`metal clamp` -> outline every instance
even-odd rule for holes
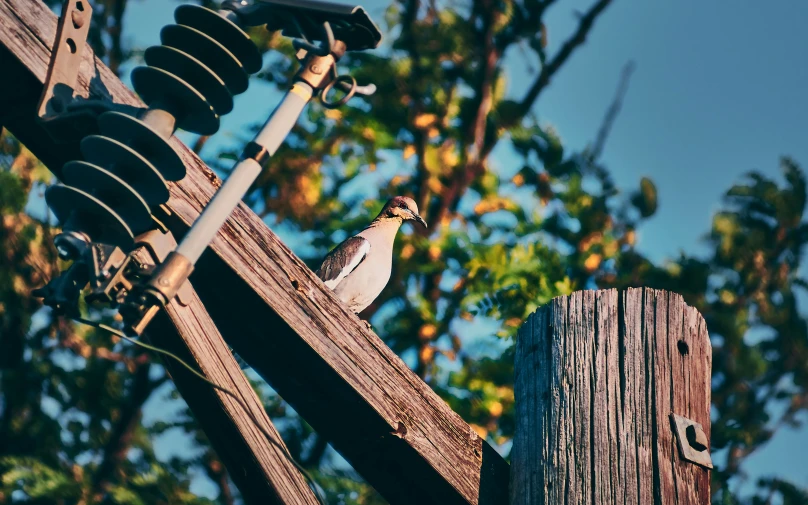
[[[673,429],[681,457],[686,460],[712,470],[713,466],[709,450],[709,442],[703,429],[701,424],[671,412],[670,417]]]

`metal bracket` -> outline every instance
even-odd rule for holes
[[[132,288],[132,284],[126,276],[129,271],[130,257],[116,246],[94,243],[89,248],[91,261],[87,262],[91,265],[90,278],[91,293],[85,298],[88,303],[98,302],[112,304],[120,303],[124,294]]]
[[[59,311],[71,314],[78,314],[78,301],[82,290],[89,282],[90,290],[84,299],[89,303],[100,303],[113,306],[121,304],[137,282],[150,276],[157,265],[163,262],[177,245],[173,235],[155,229],[136,237],[134,249],[127,254],[117,246],[97,243],[92,243],[81,249],[73,248],[65,258],[74,260],[70,268],[41,288],[34,290],[33,295],[44,298],[44,303]],[[176,293],[176,299],[181,306],[187,306],[192,299],[192,286],[186,279],[179,287]],[[70,236],[62,233],[60,244],[64,247],[69,245]],[[76,244],[87,244],[77,240]]]
[[[154,261],[154,265],[164,262],[170,253],[177,247],[177,243],[171,233],[163,233],[157,230],[151,230],[135,238],[136,247],[143,246],[150,254]],[[192,287],[187,278],[179,288],[176,295],[177,300],[181,306],[186,306],[191,303],[192,295]]]
[[[323,41],[322,24],[327,21],[333,29],[334,38],[344,41],[349,51],[361,51],[378,47],[382,39],[382,32],[370,17],[366,10],[360,6],[355,6],[319,0],[261,0],[248,4],[233,0],[226,0],[220,8],[234,11],[243,23],[249,26],[266,24],[269,31],[281,30],[285,36]]]
[[[673,429],[681,457],[686,460],[712,470],[713,466],[709,450],[709,443],[701,425],[701,424],[671,412],[670,418]]]
[[[45,81],[44,89],[39,102],[37,114],[46,130],[57,142],[67,137],[74,137],[76,130],[95,127],[95,117],[86,111],[78,111],[68,114],[68,106],[73,100],[84,49],[92,18],[92,8],[88,0],[65,0],[59,21],[53,50]],[[67,123],[61,119],[70,119]],[[58,117],[60,121],[53,121]]]

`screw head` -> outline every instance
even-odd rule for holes
[[[164,277],[160,277],[158,280],[158,284],[161,286],[166,287],[169,285],[169,281],[168,279]]]
[[[310,68],[313,73],[316,74],[322,74],[323,71],[321,66],[316,64],[313,64]]]

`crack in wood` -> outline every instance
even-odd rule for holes
[[[511,505],[560,503],[574,505],[614,504],[661,505],[665,504],[702,505],[709,503],[709,471],[680,458],[668,417],[671,410],[683,412],[706,427],[704,436],[709,440],[710,389],[710,343],[702,317],[677,294],[642,288],[618,293],[614,290],[579,292],[556,299],[532,315],[518,332],[515,363],[516,434],[512,450]],[[680,353],[680,340],[688,344],[688,353]],[[551,401],[541,399],[548,392]]]

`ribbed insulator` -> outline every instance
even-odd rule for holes
[[[258,72],[262,63],[259,52],[246,33],[235,24],[211,10],[192,5],[182,5],[174,11],[177,24],[166,26],[161,32],[162,45],[149,48],[145,53],[146,67],[136,68],[132,73],[132,81],[136,91],[149,106],[149,113],[154,112],[153,120],[146,114],[140,119],[118,112],[106,112],[98,118],[100,134],[87,136],[80,143],[84,161],[67,162],[62,171],[62,184],[53,186],[46,191],[46,201],[66,231],[82,232],[93,241],[117,246],[127,249],[133,245],[134,237],[154,227],[151,211],[169,199],[167,181],[179,181],[185,176],[185,165],[168,142],[174,127],[208,136],[218,130],[220,117],[233,109],[233,96],[247,90],[248,74]]]
[[[132,82],[136,91],[149,106],[163,108],[176,116],[178,128],[202,135],[210,135],[216,132],[219,126],[219,117],[230,112],[233,107],[233,96],[247,90],[248,75],[261,69],[262,62],[260,53],[245,32],[229,20],[214,11],[194,5],[184,5],[177,8],[174,15],[176,23],[163,28],[160,35],[162,45],[149,48],[145,53],[144,58],[148,66],[136,68],[132,73]]]

